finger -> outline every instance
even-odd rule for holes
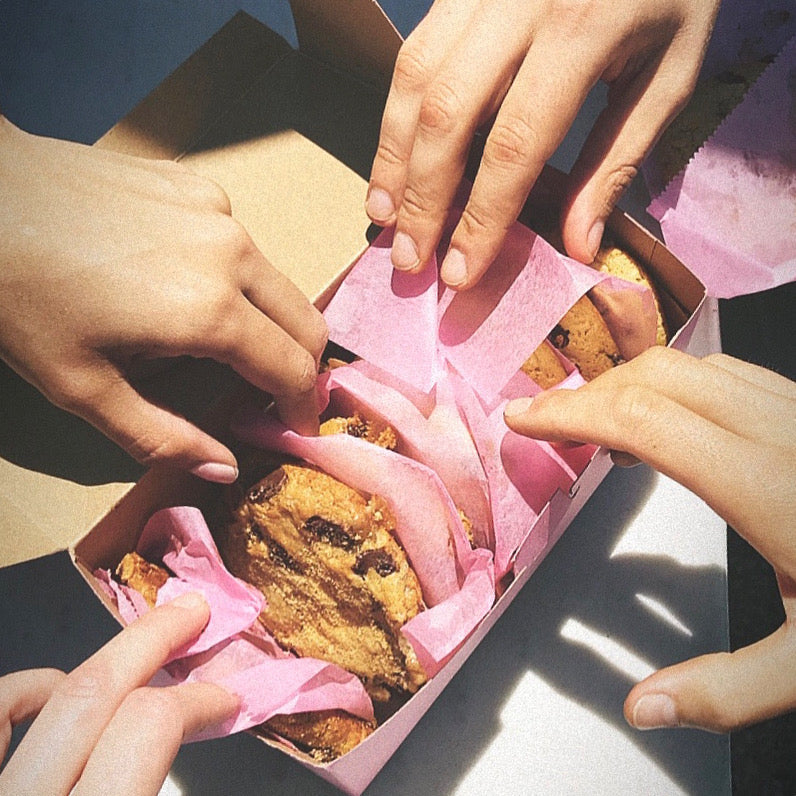
[[[792,626],[784,625],[770,636],[755,644],[731,653],[721,653],[704,656],[661,670],[634,687],[625,701],[625,717],[631,725],[640,729],[682,726],[696,727],[717,732],[727,732],[796,709],[796,634]]]
[[[796,382],[789,379],[769,369],[740,360],[722,353],[707,355],[703,360],[743,379],[749,383],[791,400],[796,400]]]
[[[318,411],[316,403],[315,388],[318,372],[319,353],[311,353],[282,328],[247,301],[241,301],[240,307],[226,330],[216,338],[205,341],[199,349],[204,356],[209,356],[232,367],[250,383],[274,397],[283,420],[292,428],[300,433],[313,434],[318,429]]]
[[[781,487],[794,467],[792,446],[773,444],[745,438],[704,417],[669,397],[658,383],[647,384],[640,378],[627,378],[629,373],[642,373],[642,361],[662,356],[651,349],[632,362],[618,367],[576,390],[554,390],[541,393],[534,398],[511,402],[506,408],[505,417],[508,426],[520,434],[544,440],[588,442],[628,453],[678,481],[701,497],[770,561],[777,561],[782,570],[792,576],[796,572],[796,552],[792,545],[791,527],[796,518],[792,489]],[[772,427],[784,428],[792,412],[768,416]],[[671,352],[685,361],[689,356]]]
[[[479,170],[462,217],[453,234],[449,250],[441,267],[442,277],[448,285],[457,289],[465,289],[476,283],[498,254],[508,229],[515,220],[545,162],[553,153],[571,125],[588,92],[597,80],[601,71],[595,47],[585,55],[573,46],[562,50],[559,41],[549,35],[534,41],[499,111],[485,145]],[[556,63],[556,68],[551,70],[550,63]]]
[[[771,418],[793,416],[796,411],[796,402],[777,392],[760,389],[760,385],[745,378],[739,369],[721,368],[722,357],[695,358],[674,349],[655,347],[644,352],[614,374],[613,380],[624,385],[638,384],[648,386],[725,429],[754,442],[768,442],[775,445],[796,445],[796,424],[779,424],[771,422]]]
[[[282,273],[273,267],[256,249],[244,266],[242,291],[248,300],[258,309],[280,327],[314,358],[318,367],[328,339],[328,329],[322,314],[308,300],[295,284]]]
[[[239,699],[217,686],[206,683],[191,683],[167,688],[139,688],[128,695],[109,723],[92,753],[75,789],[74,794],[92,794],[105,792],[110,781],[115,792],[122,794],[157,794],[182,743],[205,728],[220,723],[233,716],[239,708]]]
[[[79,386],[74,386],[57,400],[60,406],[84,418],[141,463],[150,466],[157,464],[169,464],[191,472],[209,481],[231,483],[237,478],[237,464],[234,456],[228,448],[184,418],[144,397],[127,380],[125,375],[112,363],[101,362],[95,371],[81,377]]]
[[[61,671],[54,669],[36,669],[12,673],[0,678],[0,756],[0,762],[4,759],[11,741],[12,729],[19,724],[33,718],[38,714],[49,699],[54,689],[66,675]]]
[[[68,793],[79,777],[86,762],[108,723],[129,692],[147,683],[161,666],[201,632],[209,617],[209,607],[200,595],[190,593],[149,612],[112,639],[94,655],[62,680],[25,736],[6,767],[3,783],[9,793]]]
[[[378,145],[372,168],[365,210],[373,221],[384,226],[393,225],[402,202],[407,169],[412,152],[416,127],[423,95],[428,84],[468,23],[473,11],[478,6],[478,0],[437,0],[424,18],[402,46],[395,64],[391,85],[384,111]]]
[[[660,394],[722,428],[756,443],[769,443],[779,446],[796,445],[796,424],[779,424],[771,422],[771,417],[791,417],[796,411],[796,403],[780,394],[766,390],[742,377],[739,372],[719,367],[716,359],[709,357],[699,359],[676,350],[658,346],[647,350],[619,368],[614,368],[590,388],[610,391],[608,398],[616,391],[627,388],[645,388]]]
[[[403,270],[423,267],[430,259],[440,240],[449,210],[465,169],[470,143],[479,124],[496,110],[521,62],[527,46],[527,38],[521,26],[510,14],[477,17],[461,36],[456,46],[427,87],[421,103],[393,245],[393,264]],[[488,70],[482,65],[494,59],[494,51],[506,53],[505,58]],[[411,255],[402,259],[407,251]]]
[[[588,263],[592,262],[598,251],[607,217],[624,191],[636,176],[640,164],[652,148],[659,135],[674,118],[690,96],[697,76],[697,66],[690,70],[683,67],[684,58],[680,46],[674,46],[633,77],[617,80],[609,91],[607,106],[596,121],[571,172],[573,188],[565,205],[562,228],[565,247],[570,256]],[[687,61],[693,61],[692,55],[688,54]]]

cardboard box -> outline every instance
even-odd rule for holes
[[[300,48],[296,52],[281,38],[243,13],[238,15],[100,141],[98,146],[143,156],[176,159],[222,185],[230,196],[234,213],[269,260],[288,275],[322,308],[367,244],[368,223],[363,207],[367,176],[377,140],[385,88],[401,40],[379,7],[369,0],[293,1]],[[611,467],[607,452],[598,450],[589,466],[566,493],[556,492],[515,553],[514,578],[493,609],[442,670],[376,732],[345,757],[321,766],[302,754],[287,752],[350,795],[361,793],[488,632]],[[159,508],[176,505],[205,506],[216,488],[189,476],[155,469],[143,476],[70,550],[75,565],[116,618],[119,613],[92,576],[96,568],[112,567],[134,546],[146,520]],[[710,313],[701,284],[658,242],[626,216],[616,212],[609,225],[618,240],[647,264],[663,294],[664,308],[672,329],[679,329],[672,345],[691,350],[699,345]],[[83,512],[87,515],[127,488],[114,484]]]

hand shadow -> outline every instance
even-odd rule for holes
[[[522,679],[530,673],[542,679],[555,690],[619,731],[686,793],[715,793],[716,781],[729,780],[727,737],[690,730],[665,730],[642,733],[627,726],[622,714],[623,701],[634,679],[562,630],[575,622],[617,642],[656,668],[703,653],[720,650],[726,645],[726,616],[716,625],[715,608],[725,599],[726,575],[721,567],[685,567],[667,556],[611,555],[617,543],[653,488],[658,475],[644,466],[627,470],[614,469],[493,628],[367,790],[366,794],[456,793],[473,762],[485,752],[500,731],[505,703]],[[340,792],[281,754],[246,735],[182,748],[171,773],[186,793],[261,793],[265,787],[269,793],[329,796]],[[687,629],[675,629],[646,608],[636,595],[641,593],[668,607]],[[546,730],[541,717],[532,711],[526,716],[529,742]],[[621,769],[615,772],[617,790],[627,792]],[[535,793],[533,775],[529,772],[525,794]],[[516,748],[517,759],[522,761],[522,748]]]
[[[136,481],[146,469],[86,421],[53,405],[34,387],[0,361],[0,457],[21,467],[85,485]],[[134,382],[140,391],[156,403],[173,407],[175,411],[197,423],[206,415],[211,404],[234,379],[229,369],[208,360],[186,358],[147,363],[146,369]]]

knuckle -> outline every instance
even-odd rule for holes
[[[634,164],[623,164],[613,169],[608,175],[604,197],[604,201],[603,214],[608,215],[616,204],[621,196],[637,176],[638,172],[638,167]]]
[[[152,436],[145,430],[130,439],[125,446],[132,457],[140,463],[148,467],[158,463],[171,460],[178,454],[176,439],[164,439]]]
[[[616,428],[621,431],[631,430],[633,439],[649,441],[650,432],[656,416],[655,393],[647,387],[637,384],[627,384],[619,387],[616,391],[610,404],[610,413],[611,419]]]
[[[198,204],[206,206],[219,212],[224,215],[230,215],[232,210],[229,197],[225,190],[217,183],[213,180],[196,175],[189,182],[187,189],[191,196],[192,200]]]
[[[424,88],[428,82],[430,74],[429,59],[421,45],[415,44],[414,40],[410,37],[401,48],[396,59],[393,76],[393,88],[400,93],[414,93]]]
[[[452,134],[461,123],[465,106],[456,90],[446,83],[437,81],[433,83],[424,97],[421,104],[419,116],[419,125],[422,131],[433,138]]]
[[[255,248],[254,244],[244,227],[230,215],[222,213],[202,213],[190,229],[190,249],[194,259],[200,263],[210,263],[224,271],[237,268],[239,264],[247,259]]]
[[[80,413],[91,400],[91,394],[85,374],[81,371],[71,367],[64,367],[48,375],[46,382],[42,383],[42,391],[49,401],[60,408],[73,413]]]
[[[157,732],[161,737],[168,736],[181,736],[182,728],[179,700],[172,692],[172,688],[150,688],[146,687],[136,689],[128,694],[123,701],[122,710],[148,726],[157,728]]]
[[[487,235],[491,236],[498,232],[503,232],[508,229],[511,223],[500,219],[495,212],[495,209],[471,200],[464,209],[459,224],[459,229],[464,232],[467,237],[474,239]]]
[[[307,351],[301,350],[296,356],[291,383],[287,385],[290,395],[298,396],[308,393],[314,389],[317,381],[317,371],[315,359]]]
[[[702,362],[707,364],[714,365],[721,367],[722,366],[731,365],[733,361],[733,358],[722,352],[716,352],[709,354],[702,358]]]
[[[378,144],[375,159],[376,162],[380,161],[391,167],[401,166],[404,162],[404,158],[401,156],[399,148],[391,138],[383,132]]]
[[[305,344],[314,361],[318,360],[326,347],[329,334],[327,325],[321,313],[313,308],[306,327],[305,338]]]
[[[498,121],[493,128],[487,139],[483,155],[483,162],[485,166],[500,168],[518,168],[525,169],[533,166],[534,152],[539,152],[539,158],[544,159],[548,153],[540,151],[541,138],[537,130],[522,117],[515,116],[510,119]]]
[[[434,212],[434,208],[423,192],[416,186],[408,183],[405,188],[401,208],[401,213],[410,219],[424,219],[430,216]]]
[[[107,690],[114,681],[113,668],[100,660],[90,660],[83,664],[61,680],[54,690],[54,696],[67,701],[85,705],[88,710]]]

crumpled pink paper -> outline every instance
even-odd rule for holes
[[[413,391],[365,361],[357,361],[352,364],[336,368],[322,375],[319,384],[322,416],[349,416],[359,410],[367,417],[390,425],[397,435],[397,451],[427,466],[439,476],[457,508],[462,510],[471,522],[476,546],[493,548],[492,520],[487,480],[472,438],[461,418],[449,380],[443,377],[439,380],[433,393],[428,395]]]
[[[271,415],[256,411],[243,413],[231,423],[234,433],[248,443],[301,458],[348,485],[368,493],[378,495],[386,501],[396,520],[396,536],[406,552],[419,581],[427,608],[407,623],[402,630],[410,640],[426,673],[432,677],[484,617],[494,603],[495,583],[492,555],[488,550],[471,548],[456,507],[436,473],[421,463],[363,440],[343,434],[318,437],[305,437],[290,431]]]
[[[778,56],[751,88],[742,102],[727,118],[662,194],[651,203],[648,211],[660,222],[666,244],[698,276],[712,296],[724,298],[765,290],[796,279],[796,110],[796,82],[793,77],[796,66],[796,39],[791,39]]]
[[[638,285],[616,279],[561,255],[541,237],[517,222],[509,230],[503,249],[476,287],[459,293],[444,287],[437,277],[436,259],[417,275],[395,272],[390,262],[391,230],[383,231],[350,271],[324,313],[330,332],[330,339],[422,392],[429,393],[450,365],[486,403],[492,402],[529,356],[577,300],[594,286],[604,284],[617,301],[623,291],[636,302],[629,316],[643,320],[651,344],[649,319],[655,317],[650,292]]]
[[[345,415],[357,408],[392,425],[399,435],[399,450],[436,470],[457,504],[473,523],[476,542],[493,550],[496,579],[511,571],[513,553],[556,488],[566,492],[594,454],[594,446],[571,446],[565,450],[543,442],[525,439],[509,431],[501,417],[508,399],[536,393],[539,389],[519,368],[571,306],[587,291],[594,290],[618,339],[625,340],[624,355],[629,358],[655,343],[655,306],[649,289],[602,273],[562,256],[544,240],[518,223],[511,228],[502,252],[477,287],[458,294],[439,283],[434,262],[417,276],[394,272],[390,259],[391,231],[385,230],[352,268],[325,312],[331,339],[367,361],[331,371],[321,387],[341,390],[349,398],[341,404]],[[584,382],[575,370],[561,387],[574,387]],[[484,521],[484,498],[488,501],[489,520]],[[434,429],[435,412],[445,421]]]
[[[212,682],[239,696],[242,704],[238,714],[222,725],[213,727],[194,739],[224,736],[260,724],[275,714],[341,708],[367,720],[373,719],[372,703],[358,678],[338,666],[312,658],[298,658],[284,651],[257,621],[264,599],[258,590],[233,576],[224,567],[201,512],[191,507],[166,508],[154,514],[145,527],[136,550],[149,561],[161,561],[175,574],[158,591],[157,606],[189,591],[202,592],[210,607],[210,621],[196,641],[176,653],[152,682],[156,685],[169,685],[187,682]],[[94,574],[117,605],[125,623],[130,623],[148,611],[149,607],[139,592],[115,581],[105,569]]]

